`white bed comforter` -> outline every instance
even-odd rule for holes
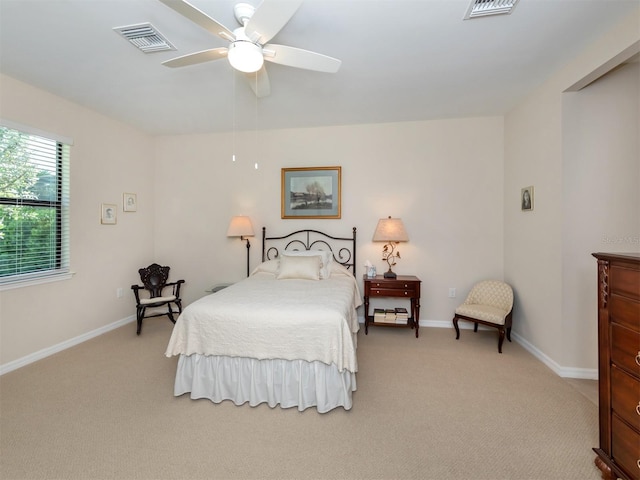
[[[202,298],[187,306],[177,320],[166,351],[165,356],[196,354],[269,359],[320,361],[328,365],[335,364],[339,371],[357,372],[356,335],[359,328],[356,309],[362,303],[355,277],[340,265],[332,264],[330,277],[322,280],[283,279],[279,281],[269,268],[258,268],[247,278],[216,293]]]

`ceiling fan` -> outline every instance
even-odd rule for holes
[[[161,63],[169,67],[181,67],[220,59],[226,57],[233,68],[247,75],[250,85],[257,97],[263,97],[270,94],[270,84],[264,61],[297,68],[329,73],[337,72],[341,64],[340,60],[318,53],[289,46],[267,43],[285,26],[304,0],[265,0],[256,8],[246,3],[237,3],[234,8],[234,15],[241,26],[232,31],[185,0],[159,0],[164,4],[210,32],[229,42],[229,46],[209,49],[185,55]]]

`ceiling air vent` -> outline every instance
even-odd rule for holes
[[[484,16],[506,14],[510,14],[519,0],[473,0],[464,17],[465,20],[477,17]]]
[[[176,50],[174,46],[150,23],[143,23],[129,26],[117,27],[113,29],[136,47],[145,53],[151,53],[161,51]]]

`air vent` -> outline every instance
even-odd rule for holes
[[[136,47],[145,53],[151,53],[160,51],[177,50],[154,26],[148,23],[119,27],[112,29],[121,35]]]
[[[506,14],[510,14],[519,0],[473,0],[464,17],[464,20],[483,16]]]

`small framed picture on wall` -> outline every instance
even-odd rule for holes
[[[109,224],[113,225],[117,223],[117,205],[104,203],[101,206],[101,224]]]
[[[521,189],[521,211],[533,211],[534,191],[534,186],[529,186]]]
[[[133,193],[123,193],[123,211],[128,212],[133,212],[137,211],[137,195]]]

